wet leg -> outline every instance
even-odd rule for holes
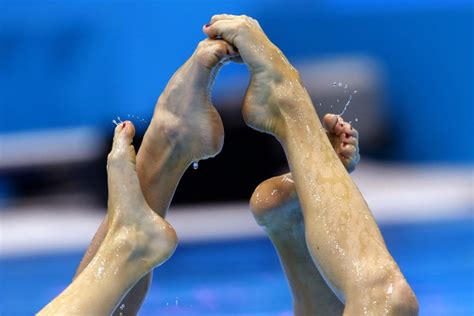
[[[252,212],[258,224],[264,228],[275,247],[277,251],[289,283],[292,292],[294,311],[295,315],[341,315],[344,307],[328,286],[314,264],[306,244],[303,218],[301,208],[292,176],[288,173],[265,181],[259,185],[252,196],[250,204]],[[323,119],[323,123],[334,149],[348,171],[353,170],[359,160],[358,145],[358,132],[336,115],[327,114]]]
[[[109,315],[115,308],[130,288],[144,275],[154,267],[162,263],[172,255],[177,243],[177,239],[174,229],[161,217],[151,210],[142,194],[135,168],[135,152],[131,144],[134,131],[134,127],[129,121],[116,128],[112,150],[109,155],[107,164],[109,193],[108,210],[108,230],[100,247],[91,261],[79,276],[55,299],[39,312],[39,315]]]
[[[172,77],[157,102],[152,120],[147,130],[137,156],[137,171],[144,196],[151,208],[159,215],[164,218],[178,183],[185,171],[192,162],[211,157],[219,153],[222,147],[224,134],[221,120],[211,101],[211,89],[215,78],[220,68],[225,61],[236,55],[232,47],[222,40],[203,40],[197,47],[194,53],[190,58]],[[138,311],[148,290],[151,280],[151,271],[133,287],[120,305],[125,305],[124,309],[115,311],[115,315],[135,315]],[[100,246],[107,231],[107,217],[100,226],[89,247],[77,271],[76,276],[87,266]]]

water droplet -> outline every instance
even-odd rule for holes
[[[119,124],[114,118],[112,121],[117,127]]]
[[[354,119],[356,123],[357,122],[360,120],[357,118]]]
[[[344,89],[347,89],[348,87],[347,83],[346,85],[345,83]]]
[[[125,306],[125,304],[121,304],[123,305],[120,305],[120,310],[124,310]]]
[[[343,85],[342,82],[339,82],[338,85],[340,87]]]
[[[337,84],[337,82],[333,82],[333,86],[336,86]]]
[[[178,299],[176,296],[175,301],[175,306],[178,306]]]
[[[349,95],[348,101],[346,103],[344,108],[340,114],[338,115],[341,116],[346,112],[346,111],[351,102],[352,98],[352,95]]]
[[[353,92],[354,94],[358,94],[356,93],[359,91],[355,90]]]
[[[393,291],[393,285],[391,282],[390,285],[387,291],[387,294],[391,294]]]
[[[198,169],[199,165],[197,161],[194,161],[193,164],[193,169],[196,170]]]
[[[339,102],[339,99],[336,99],[336,102]]]

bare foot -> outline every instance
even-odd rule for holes
[[[136,157],[132,142],[135,131],[133,124],[128,121],[116,127],[114,137],[112,149],[108,157],[107,167],[109,196],[108,203],[108,230],[98,249],[82,271],[64,291],[41,311],[38,315],[110,315],[136,282],[153,268],[167,260],[175,250],[177,243],[176,233],[172,226],[154,212],[147,204],[141,190],[139,181],[135,166]],[[130,312],[121,309],[120,314]]]
[[[177,240],[175,231],[169,223],[155,213],[148,205],[142,193],[135,166],[136,158],[132,142],[135,131],[133,124],[128,121],[116,127],[114,136],[113,147],[109,155],[107,164],[109,196],[108,205],[108,231],[105,239],[101,247],[106,247],[109,242],[131,250],[130,258],[136,258],[137,269],[142,269],[144,273],[168,259],[176,248]]]
[[[190,58],[172,77],[158,100],[151,123],[145,136],[145,151],[155,152],[163,149],[157,148],[156,144],[165,135],[169,143],[173,148],[173,154],[176,158],[189,163],[214,156],[220,152],[223,144],[224,132],[221,119],[211,101],[210,91],[217,73],[224,62],[238,55],[231,45],[221,40],[211,40],[207,39],[199,43],[194,53]]]
[[[164,217],[171,201],[180,178],[191,163],[217,155],[223,146],[224,132],[222,121],[211,101],[211,89],[215,78],[221,66],[228,60],[238,55],[233,48],[223,40],[213,40],[207,39],[199,43],[194,53],[175,73],[158,99],[150,125],[145,134],[137,156],[137,169],[144,194],[149,204],[155,212]]]
[[[224,14],[212,16],[211,22],[203,27],[203,31],[211,38],[221,37],[237,48],[242,59],[248,66],[252,75],[242,110],[244,119],[248,125],[257,130],[271,134],[279,138],[284,137],[284,122],[283,117],[286,112],[293,112],[298,109],[293,105],[298,102],[303,103],[308,96],[300,80],[298,72],[294,69],[278,48],[267,37],[256,20],[247,16],[239,16]]]

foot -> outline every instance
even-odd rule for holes
[[[251,208],[257,222],[262,226],[272,226],[267,229],[278,229],[283,225],[288,225],[292,227],[295,221],[299,223],[295,227],[302,227],[302,220],[301,209],[297,195],[295,185],[291,173],[287,173],[267,180],[260,184],[255,191],[251,199]],[[360,160],[358,140],[359,136],[358,132],[348,123],[344,121],[342,117],[332,114],[326,114],[323,119],[323,126],[325,127],[327,135],[336,153],[348,172],[352,172]]]
[[[123,249],[131,260],[136,260],[136,268],[143,274],[168,259],[176,248],[177,240],[175,231],[169,223],[152,211],[146,202],[141,190],[135,167],[136,157],[132,142],[135,131],[133,124],[128,121],[116,127],[112,149],[109,155],[107,164],[109,196],[108,205],[108,230],[107,235],[101,247],[117,247],[117,254]]]
[[[158,154],[164,148],[157,148],[164,134],[169,145],[173,147],[172,151],[175,158],[183,161],[187,164],[214,156],[219,153],[223,145],[224,131],[221,119],[211,101],[211,89],[217,73],[224,62],[238,55],[233,47],[224,41],[207,39],[199,43],[194,53],[190,58],[172,77],[158,100],[151,123],[148,129],[142,146],[146,147],[145,151]]]
[[[243,117],[247,124],[254,129],[271,134],[279,138],[283,137],[285,133],[284,122],[285,115],[297,111],[298,106],[302,106],[309,97],[301,82],[298,74],[278,48],[267,37],[256,20],[246,16],[237,16],[225,14],[212,16],[210,24],[206,24],[203,28],[204,33],[211,38],[222,38],[237,48],[242,59],[248,66],[252,75],[243,106]]]

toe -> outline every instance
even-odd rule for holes
[[[233,46],[222,40],[206,39],[200,42],[195,52],[195,56],[199,66],[198,73],[200,78],[207,84],[210,77],[214,78],[217,72],[222,65],[227,61],[233,58],[238,58],[239,54]]]
[[[358,140],[359,136],[358,131],[352,127],[353,126],[349,123],[345,122],[343,124],[342,132],[355,138]]]
[[[239,17],[234,15],[228,14],[218,14],[211,17],[210,24],[211,24],[217,21],[222,20],[228,20],[237,18]]]
[[[109,162],[125,160],[123,161],[135,161],[135,152],[133,149],[132,143],[135,132],[134,125],[130,121],[126,121],[116,126],[114,134],[112,149],[108,157]]]
[[[338,147],[337,152],[340,158],[342,163],[343,163],[349,173],[353,171],[360,160],[360,156],[357,147],[351,144],[345,143],[341,143],[339,149]]]
[[[356,154],[357,150],[355,146],[347,143],[341,143],[340,147],[339,148],[339,153],[343,156],[347,158],[351,158],[352,157]]]
[[[109,205],[121,206],[130,205],[130,201],[137,201],[141,203],[144,201],[135,167],[136,154],[132,142],[135,131],[133,124],[128,120],[116,127],[114,137],[112,149],[108,156],[107,165],[109,196]]]
[[[338,115],[332,114],[326,114],[323,119],[323,125],[326,130],[330,133],[335,133],[334,131],[337,123],[338,123],[340,117]]]
[[[333,114],[326,114],[323,119],[323,124],[325,128],[328,132],[330,134],[336,135],[338,136],[342,134],[347,127],[351,127],[349,126],[351,125],[344,121],[344,120],[341,116]]]
[[[358,141],[357,137],[352,136],[351,134],[345,131],[339,136],[339,138],[341,143],[345,143],[353,145],[357,147],[358,145]]]

